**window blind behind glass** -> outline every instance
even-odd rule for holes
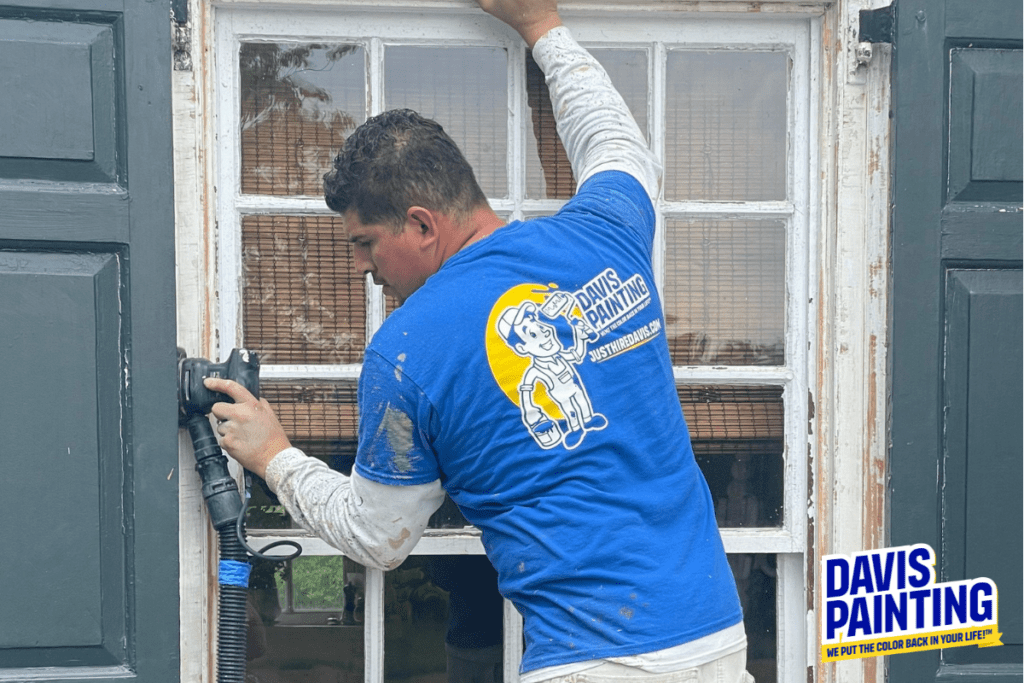
[[[501,198],[508,196],[507,156],[508,117],[507,52],[499,47],[431,47],[387,46],[385,50],[384,102],[387,109],[408,108],[438,122],[458,145],[474,170],[479,184],[487,196]]]
[[[363,47],[343,44],[242,43],[239,56],[241,86],[240,95],[241,187],[244,194],[323,196],[322,177],[332,166],[333,159],[346,137],[366,118],[366,57]]]
[[[781,525],[784,495],[783,489],[784,415],[782,388],[777,386],[681,385],[677,390],[689,430],[695,457],[705,476],[715,504],[716,518],[720,527],[772,527]]]
[[[527,54],[525,68],[529,120],[525,137],[526,147],[526,197],[530,199],[569,199],[575,192],[576,182],[563,146],[558,136],[549,94],[543,74],[531,56]],[[648,80],[647,53],[640,50],[594,49],[590,52],[603,66],[612,82],[623,98],[644,136],[648,137]]]
[[[782,200],[786,198],[787,112],[789,57],[783,52],[715,51],[704,52],[671,50],[667,60],[665,154],[665,199],[672,201],[749,201]]]
[[[667,219],[666,224],[666,243],[664,301],[667,333],[674,365],[778,365],[784,363],[785,287],[785,223],[777,221],[735,220],[697,220]]]
[[[242,337],[246,346],[258,352],[263,364],[345,364],[361,362],[366,341],[366,302],[365,279],[353,271],[351,247],[342,229],[342,219],[338,216],[247,215],[242,218],[243,329]]]

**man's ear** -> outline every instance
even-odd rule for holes
[[[420,239],[423,248],[435,245],[440,237],[441,217],[434,212],[423,207],[414,205],[407,210],[405,228]]]

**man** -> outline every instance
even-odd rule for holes
[[[325,182],[327,204],[343,215],[358,269],[405,303],[387,319],[367,348],[359,389],[360,423],[357,461],[350,479],[291,447],[266,401],[256,402],[240,385],[208,379],[207,387],[229,394],[237,403],[214,405],[224,447],[246,467],[265,478],[295,519],[362,563],[392,569],[410,552],[447,491],[471,523],[480,528],[487,556],[498,571],[500,590],[525,617],[521,683],[567,678],[603,683],[627,677],[658,681],[748,681],[741,610],[705,482],[695,462],[675,388],[651,262],[655,217],[651,200],[660,192],[660,168],[604,71],[563,27],[554,0],[479,0],[482,8],[520,32],[547,78],[559,131],[581,187],[558,215],[506,225],[491,211],[462,155],[440,127],[408,111],[388,112],[365,123],[346,142]]]

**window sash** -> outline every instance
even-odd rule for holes
[[[658,201],[654,264],[659,292],[664,288],[666,220],[708,217],[779,219],[786,223],[785,364],[780,366],[678,366],[673,369],[677,384],[764,384],[782,387],[784,406],[784,525],[779,528],[722,528],[723,540],[728,553],[775,553],[778,558],[778,679],[795,680],[814,657],[806,651],[804,564],[807,556],[808,454],[808,392],[816,335],[812,324],[815,293],[810,274],[818,239],[811,227],[818,225],[817,162],[817,109],[820,96],[821,19],[796,13],[768,20],[736,16],[667,14],[659,19],[651,11],[631,18],[619,9],[614,16],[589,15],[575,20],[566,12],[576,38],[588,48],[638,48],[647,52],[650,95],[647,126],[652,150],[663,160],[665,153],[666,52],[672,49],[784,50],[790,57],[786,178],[787,196],[784,200],[747,202]],[[439,14],[383,12],[367,7],[345,12],[343,21],[336,11],[308,10],[277,13],[273,22],[263,20],[270,10],[255,10],[226,4],[215,7],[215,56],[219,77],[216,84],[218,265],[220,354],[239,344],[241,316],[241,216],[251,214],[330,215],[321,197],[243,195],[240,190],[239,86],[238,51],[242,41],[350,42],[363,45],[367,52],[369,116],[379,113],[383,99],[382,54],[385,44],[433,46],[500,46],[509,53],[508,197],[491,201],[494,210],[513,219],[557,211],[563,201],[525,198],[524,138],[531,124],[525,102],[524,45],[511,30],[461,9],[447,9]],[[383,574],[367,569],[367,683],[378,683],[383,678],[383,608],[371,599],[375,586],[383,592]],[[483,553],[478,531],[428,530],[414,554]],[[357,379],[359,365],[265,365],[260,374],[267,379]],[[521,619],[506,603],[506,681],[514,683],[521,649]],[[384,321],[384,300],[379,288],[367,282],[367,337]],[[339,552],[309,535],[289,534],[311,556]],[[277,540],[281,532],[253,532],[262,539]],[[727,36],[728,42],[710,40],[714,36]]]
[[[648,107],[652,149],[663,159],[667,52],[672,49],[747,49],[783,51],[790,55],[789,144],[786,185],[790,194],[784,202],[658,202],[654,261],[659,290],[663,292],[665,265],[665,220],[706,217],[775,218],[785,220],[787,265],[785,329],[786,365],[763,368],[676,366],[676,382],[712,384],[765,383],[782,385],[785,393],[786,453],[800,453],[798,416],[806,416],[806,352],[808,284],[809,163],[795,163],[799,159],[809,160],[810,106],[810,27],[807,21],[768,22],[710,19],[675,23],[631,21],[618,17],[593,19],[574,27],[574,35],[588,47],[641,49],[647,53],[652,105]],[[388,15],[386,20],[375,20],[371,12],[333,22],[317,12],[297,13],[272,24],[250,21],[257,13],[233,10],[218,12],[218,50],[230,72],[219,90],[221,142],[220,188],[228,188],[227,199],[219,204],[221,311],[220,325],[222,349],[237,346],[240,333],[240,216],[252,213],[330,215],[321,198],[242,195],[240,189],[240,142],[235,130],[239,106],[237,53],[242,42],[263,40],[361,43],[367,54],[370,115],[378,113],[384,77],[380,66],[386,44],[500,46],[509,53],[509,197],[493,201],[494,209],[514,217],[558,210],[562,200],[526,200],[523,138],[530,123],[525,104],[524,48],[518,37],[454,16]],[[763,531],[723,529],[729,550],[738,539],[773,539],[772,552],[803,550],[806,543],[800,511],[806,468],[786,457],[782,535]],[[261,375],[267,379],[357,379],[359,365],[264,365]],[[378,287],[367,284],[367,337],[384,321],[383,298]],[[708,40],[713,35],[729,36],[729,43]],[[465,39],[440,39],[435,36],[465,34]],[[323,31],[332,24],[348,34]]]

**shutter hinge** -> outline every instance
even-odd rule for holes
[[[858,41],[862,43],[884,43],[893,44],[895,36],[896,4],[895,0],[890,5],[874,9],[860,10],[859,15],[859,24]]]
[[[191,29],[190,24],[184,23],[172,22],[172,28],[173,32],[172,37],[172,52],[173,70],[178,71],[192,71],[191,44]]]
[[[188,18],[188,0],[171,0],[172,38],[172,52],[173,70],[178,71],[192,71],[192,66],[191,49],[192,51],[191,28]]]

